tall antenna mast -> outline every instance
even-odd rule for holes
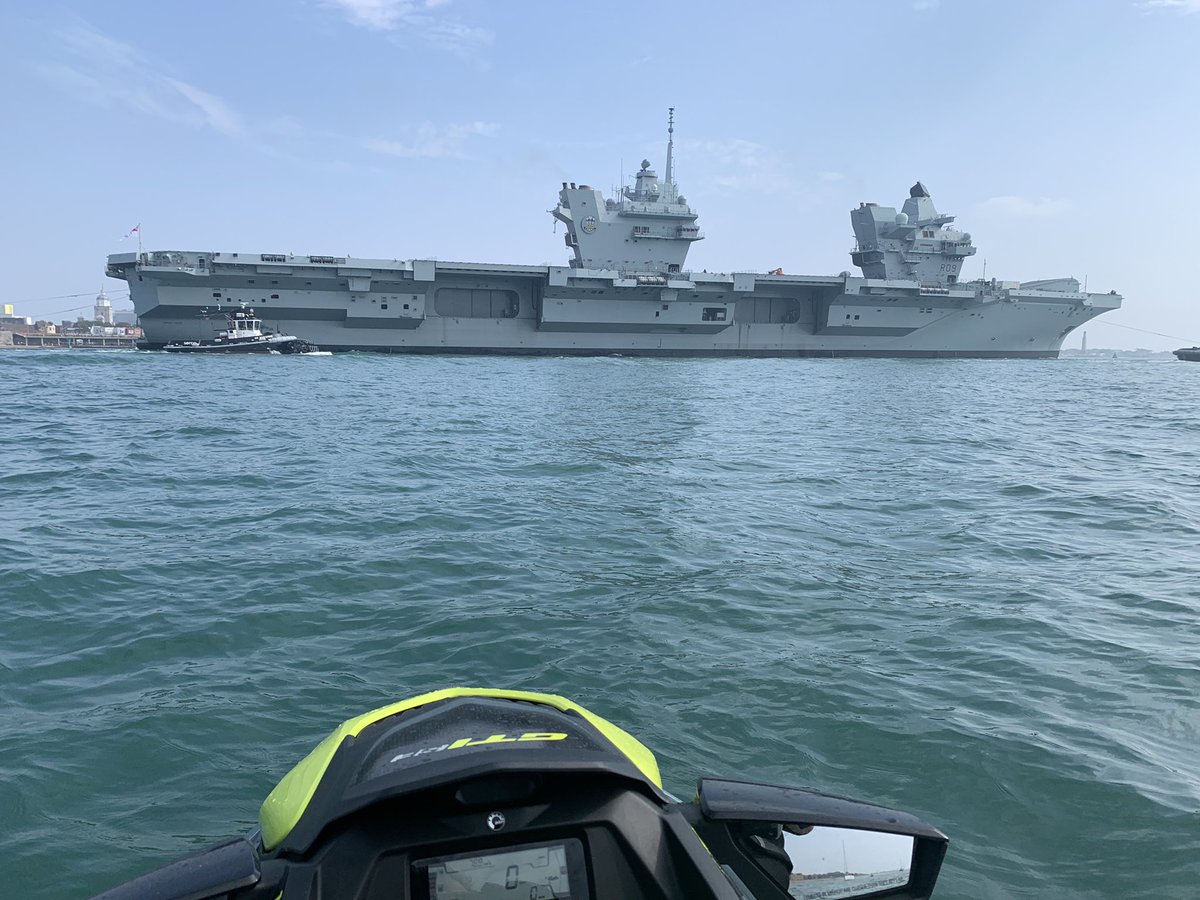
[[[673,121],[674,109],[672,106],[669,110],[668,144],[666,162],[665,181],[668,186],[674,184],[673,177]]]

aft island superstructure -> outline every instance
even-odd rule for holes
[[[329,350],[366,350],[392,352],[690,356],[1056,357],[1067,334],[1091,319],[1122,304],[1120,295],[1087,293],[1073,277],[1028,282],[960,281],[963,260],[976,253],[969,234],[951,227],[955,217],[938,213],[928,190],[918,181],[900,211],[866,202],[850,213],[856,244],[850,256],[863,275],[797,276],[780,273],[698,273],[685,267],[689,247],[702,238],[697,213],[674,183],[672,114],[663,179],[644,161],[632,184],[610,199],[586,184],[563,182],[553,217],[564,224],[571,258],[567,266],[534,266],[238,252],[150,251],[110,255],[106,274],[127,281],[147,347],[211,339],[229,310],[251,305],[273,330],[294,335]]]

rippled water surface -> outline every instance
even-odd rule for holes
[[[195,359],[134,352],[8,352],[0,355],[0,852],[6,897],[81,897],[211,841],[248,830],[272,784],[341,719],[399,697],[458,683],[562,692],[633,731],[658,753],[667,788],[687,796],[699,774],[744,776],[823,789],[901,807],[940,827],[953,841],[935,897],[1196,897],[1200,871],[1200,365],[1160,361],[672,360],[343,356]]]

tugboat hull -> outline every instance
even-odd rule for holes
[[[298,354],[316,352],[317,346],[296,338],[284,340],[221,341],[201,342],[181,342],[169,344],[162,347],[164,351],[173,353],[226,354]]]

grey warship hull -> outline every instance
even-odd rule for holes
[[[252,304],[269,327],[334,351],[580,355],[731,356],[1056,357],[1067,334],[1101,313],[1120,307],[1120,296],[1079,292],[1069,281],[1027,286],[979,281],[934,289],[912,281],[836,276],[689,273],[649,285],[611,271],[456,263],[174,251],[110,255],[107,274],[127,280],[147,347],[211,339],[214,325],[204,316],[214,308]]]
[[[673,179],[673,109],[662,181],[645,160],[634,182],[609,199],[587,185],[563,182],[553,217],[566,226],[565,243],[572,256],[567,266],[526,266],[447,262],[427,259],[389,260],[268,253],[160,251],[119,254],[108,257],[107,275],[126,280],[148,347],[212,338],[211,312],[254,306],[268,327],[334,351],[363,350],[392,352],[692,356],[1055,357],[1070,331],[1122,303],[1119,295],[1086,293],[1073,278],[1028,282],[958,281],[963,261],[976,252],[969,234],[948,227],[955,217],[939,214],[925,186],[917,182],[900,211],[869,202],[850,212],[857,243],[850,256],[863,275],[795,276],[781,273],[698,273],[684,264],[691,244],[702,239],[695,213]]]

